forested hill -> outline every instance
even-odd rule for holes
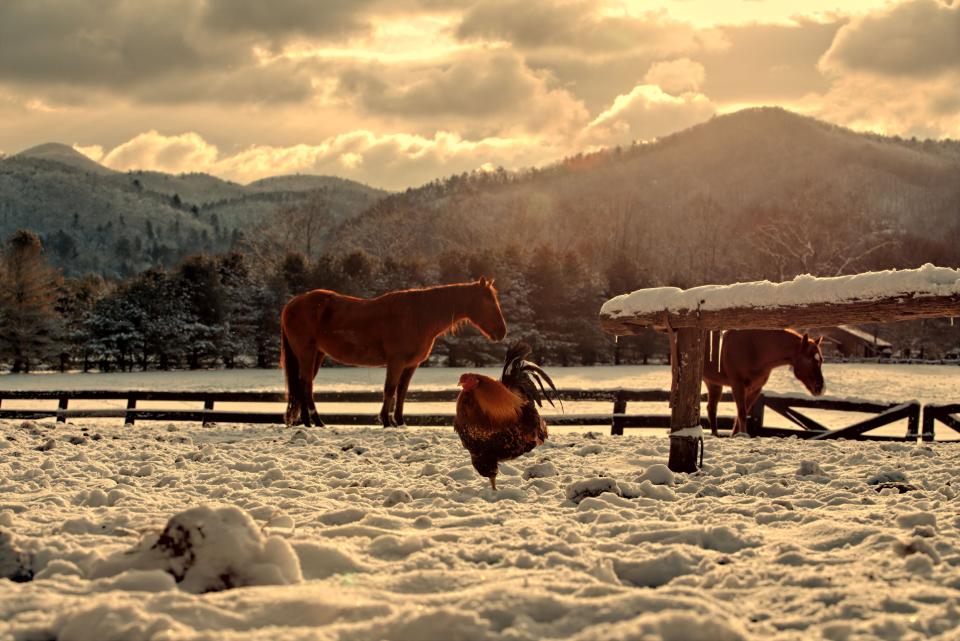
[[[128,276],[154,265],[173,265],[186,254],[227,251],[236,245],[239,237],[282,207],[296,207],[320,196],[334,221],[340,222],[370,207],[387,193],[353,181],[324,176],[282,176],[242,185],[200,173],[173,175],[150,171],[116,172],[93,161],[68,146],[50,142],[0,160],[0,237],[6,238],[17,229],[30,229],[42,238],[50,260],[68,274],[95,272],[110,276]]]
[[[544,246],[574,253],[597,267],[616,261],[653,283],[688,284],[766,277],[777,279],[804,272],[828,275],[885,266],[911,266],[927,261],[957,264],[960,254],[960,143],[906,140],[858,133],[777,108],[759,108],[726,115],[652,143],[577,156],[547,168],[516,174],[501,172],[456,176],[388,197],[361,216],[345,222],[336,234],[337,246],[361,248],[380,257],[422,256],[428,258],[469,247],[476,249]]]

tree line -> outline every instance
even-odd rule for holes
[[[96,274],[67,279],[48,263],[41,240],[31,231],[19,230],[6,240],[0,262],[0,364],[15,373],[41,369],[119,371],[191,368],[275,367],[279,357],[279,318],[283,305],[294,295],[318,287],[347,294],[366,297],[397,289],[471,280],[483,275],[495,278],[511,339],[522,338],[535,346],[538,359],[548,364],[570,365],[641,362],[666,355],[665,340],[654,333],[617,342],[601,330],[596,321],[600,305],[611,294],[639,284],[614,263],[603,271],[586,264],[575,254],[546,247],[446,252],[430,262],[419,258],[380,260],[360,250],[342,254],[323,252],[311,257],[292,249],[268,258],[238,251],[221,254],[194,254],[170,268],[156,266],[124,279],[108,280]],[[438,340],[432,364],[491,366],[501,360],[505,346],[491,343],[470,327]]]

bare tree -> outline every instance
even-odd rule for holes
[[[59,272],[50,266],[43,255],[41,240],[30,231],[19,230],[8,239],[2,258],[0,270],[0,324],[3,328],[0,338],[0,356],[11,361],[11,369],[15,372],[27,372],[40,362],[56,354],[61,319],[55,310],[60,278]]]

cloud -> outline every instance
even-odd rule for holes
[[[810,114],[855,128],[906,136],[929,137],[960,137],[960,3],[946,4],[937,0],[911,0],[854,19],[840,29],[828,50],[819,61],[819,67],[831,82],[828,90],[807,96],[804,102]]]
[[[960,70],[960,3],[946,4],[938,0],[912,0],[855,19],[839,30],[831,46],[820,61],[820,68],[830,74],[840,74],[851,71],[912,78],[930,77],[949,70]]]
[[[366,112],[378,115],[401,116],[413,119],[427,117],[439,128],[445,118],[475,120],[490,119],[496,125],[490,128],[497,132],[515,131],[536,132],[547,129],[562,130],[582,126],[589,118],[583,105],[565,90],[550,87],[545,74],[535,72],[525,65],[521,57],[509,50],[482,50],[461,55],[444,66],[402,70],[395,66],[369,66],[348,71],[341,76],[340,90],[351,95]],[[469,127],[477,125],[454,120],[449,123]]]
[[[53,104],[58,96],[81,94],[90,101],[98,94],[118,95],[143,102],[171,103],[175,102],[268,103],[310,100],[318,68],[291,60],[265,60],[258,56],[257,44],[270,42],[273,32],[253,33],[242,29],[211,32],[202,11],[216,11],[220,3],[206,4],[189,0],[166,0],[161,3],[85,0],[66,3],[56,0],[13,1],[0,3],[0,79],[39,94]],[[307,16],[319,20],[327,3],[307,3],[318,8],[303,13],[305,29],[310,26]],[[270,14],[280,20],[295,2],[271,3]],[[238,0],[235,14],[239,21],[254,2],[241,5]]]
[[[200,171],[217,165],[218,149],[204,140],[200,135],[193,133],[171,136],[162,135],[156,131],[148,131],[114,148],[102,158],[102,163],[107,166],[119,170],[145,169],[177,173],[192,171]]]
[[[639,16],[610,14],[603,3],[580,0],[561,0],[534,2],[526,0],[492,0],[476,3],[464,15],[456,31],[461,39],[481,39],[489,41],[506,41],[522,50],[538,48],[557,48],[598,54],[613,53],[618,56],[637,51],[656,52],[662,55],[680,54],[703,46],[706,42],[704,35],[687,23],[671,20],[665,12],[649,12]]]
[[[695,57],[705,67],[705,80],[700,90],[718,102],[753,103],[776,103],[798,99],[812,92],[826,92],[830,83],[818,68],[818,61],[830,46],[836,33],[844,25],[842,21],[819,22],[798,20],[791,24],[752,24],[721,27],[727,47],[703,52]]]
[[[99,145],[82,146],[74,143],[73,148],[74,149],[92,160],[99,163],[103,158],[105,154],[103,147]]]
[[[321,3],[314,0],[273,0],[266,2],[259,0],[207,0],[202,21],[213,30],[223,32],[253,34],[275,41],[281,41],[293,36],[308,36],[315,39],[341,39],[348,36],[370,32],[371,27],[367,10],[375,3],[370,0],[325,0]]]
[[[641,84],[634,87],[629,93],[618,96],[610,107],[594,119],[584,131],[584,141],[600,145],[628,144],[636,140],[648,140],[680,130],[709,119],[716,111],[715,105],[704,95],[692,92],[688,92],[678,96],[666,93],[657,85]]]
[[[703,83],[705,75],[704,67],[701,63],[693,61],[687,58],[681,58],[673,60],[654,63],[647,72],[644,78],[646,83],[658,86],[666,92],[672,94],[678,94],[690,91],[697,91]]]
[[[168,136],[152,131],[141,134],[109,151],[101,160],[104,165],[119,170],[145,169],[171,173],[206,172],[243,183],[269,176],[296,173],[304,173],[342,176],[390,189],[400,189],[454,173],[478,169],[486,165],[516,168],[542,164],[562,155],[563,151],[545,140],[534,138],[490,138],[467,140],[454,133],[440,131],[431,137],[403,134],[377,134],[363,129],[331,137],[316,145],[299,144],[287,147],[256,145],[232,154],[222,154],[218,148],[195,133]]]
[[[960,138],[960,73],[946,73],[936,78],[907,83],[901,79],[869,74],[851,74],[836,80],[829,91],[824,94],[810,96],[799,105],[811,115],[831,122],[840,123],[857,130],[866,130],[891,135],[924,138]]]

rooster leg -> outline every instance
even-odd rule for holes
[[[496,476],[491,476],[489,478],[493,492],[497,490],[495,479],[496,479]]]

